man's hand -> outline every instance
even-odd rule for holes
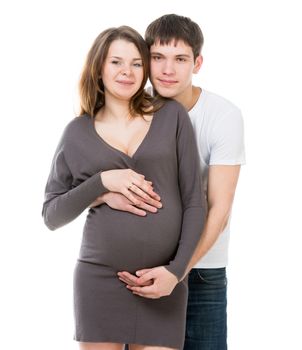
[[[178,282],[177,277],[166,269],[164,266],[154,267],[156,268],[141,270],[136,272],[137,277],[130,274],[126,272],[122,272],[118,273],[120,280],[130,281],[130,284],[127,284],[127,288],[137,295],[147,298],[156,299],[161,297],[170,295],[174,289]],[[147,282],[150,285],[146,285]],[[137,283],[134,285],[132,284]]]
[[[113,192],[109,192],[99,197],[89,206],[90,208],[106,203],[110,208],[122,211],[126,211],[134,214],[140,216],[144,216],[146,215],[146,211],[153,213],[157,213],[157,208],[142,201],[141,201],[139,206],[140,208],[136,207],[132,202],[123,195],[118,193]],[[161,202],[157,201],[158,202],[157,206],[159,206]]]
[[[119,279],[127,285],[132,286],[145,286],[152,285],[153,283],[153,279],[140,284],[139,282],[139,278],[141,278],[136,276],[137,275],[132,275],[132,274],[126,271],[124,271],[118,273]],[[139,272],[141,277],[143,273],[145,273],[150,271],[153,269],[145,269],[135,272],[138,274]]]

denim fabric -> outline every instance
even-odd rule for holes
[[[191,271],[189,275],[189,295],[187,313],[186,337],[184,350],[227,350],[227,288],[226,268],[221,268],[209,269],[197,268]]]

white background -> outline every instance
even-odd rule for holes
[[[104,28],[126,24],[132,26],[143,34],[148,23],[167,12],[188,16],[201,25],[205,38],[203,68],[194,82],[229,99],[241,108],[245,120],[247,164],[242,171],[233,209],[230,260],[228,269],[229,283],[229,350],[301,349],[301,232],[301,123],[301,61],[301,12],[298,7],[298,1],[199,1],[195,0],[171,1],[63,1],[2,1],[0,7],[0,48],[1,188],[0,319],[1,349],[29,349],[34,350],[77,349],[73,336],[72,281],[73,268],[78,253],[85,214],[62,229],[52,232],[44,226],[41,216],[44,189],[54,151],[65,125],[76,115],[76,86],[85,56],[94,39]]]

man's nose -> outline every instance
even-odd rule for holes
[[[173,62],[172,62],[168,60],[167,60],[164,65],[163,68],[163,73],[169,75],[171,75],[175,73],[175,70]]]

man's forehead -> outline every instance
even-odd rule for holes
[[[150,48],[151,53],[154,52],[166,52],[178,54],[178,55],[182,53],[187,54],[193,54],[193,51],[191,47],[182,40],[172,39],[171,41],[167,42],[162,42],[161,43],[159,39],[153,43]]]

